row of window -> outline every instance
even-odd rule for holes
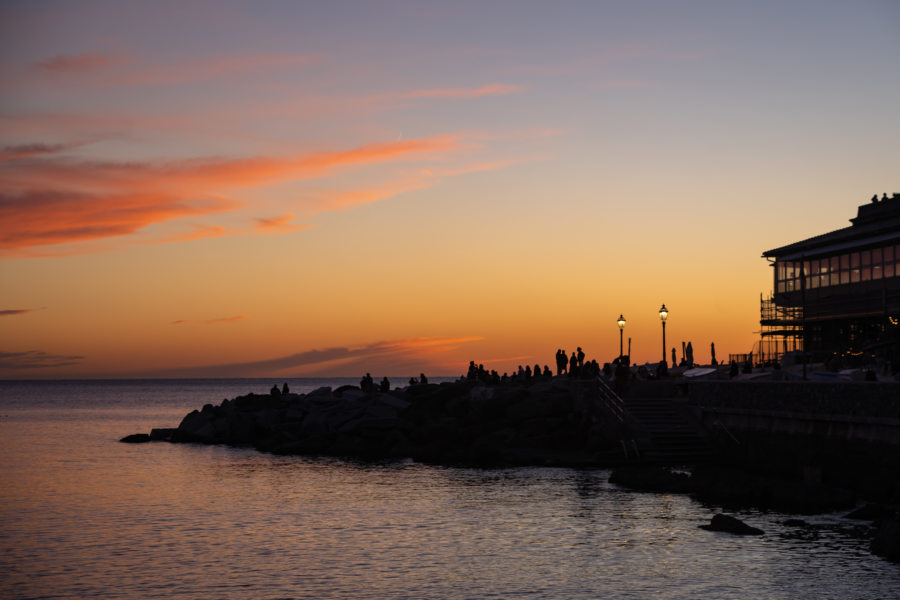
[[[805,285],[807,289],[840,285],[900,276],[900,245],[892,245],[879,248],[854,252],[817,259],[801,261],[775,261],[775,288],[777,292],[786,292],[802,290],[801,276],[805,274]]]

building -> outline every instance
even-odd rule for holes
[[[850,226],[763,252],[762,256],[772,262],[774,283],[772,297],[761,299],[761,338],[756,359],[759,363],[775,359],[792,350],[805,350],[814,361],[827,361],[836,356],[844,357],[844,363],[865,362],[873,359],[891,362],[897,372],[900,360],[900,193],[873,199],[860,207]]]

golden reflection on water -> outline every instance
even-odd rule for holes
[[[214,597],[236,599],[265,597],[440,598],[506,597],[555,598],[633,597],[676,598],[796,598],[828,583],[821,597],[890,597],[900,570],[854,551],[805,545],[778,537],[778,516],[751,514],[746,518],[772,532],[760,538],[734,538],[697,529],[713,512],[684,496],[632,493],[608,484],[608,472],[541,468],[486,470],[433,467],[408,463],[365,465],[335,460],[269,456],[247,449],[159,444],[133,446],[116,443],[117,438],[136,429],[133,414],[104,420],[93,413],[21,414],[0,420],[2,551],[0,565],[0,596],[107,597],[111,588],[124,598]],[[148,414],[152,426],[178,419]],[[873,572],[880,583],[869,596],[857,592],[872,588]]]

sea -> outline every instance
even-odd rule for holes
[[[689,496],[628,491],[610,483],[607,469],[529,468],[481,469],[420,464],[410,460],[370,463],[322,457],[272,456],[253,449],[157,442],[136,445],[119,443],[121,436],[176,425],[191,410],[250,392],[264,393],[284,380],[217,380],[0,381],[0,599],[438,599],[524,598],[529,599],[900,599],[900,567],[869,553],[868,542],[853,533],[860,525],[837,513],[804,518],[816,528],[802,529],[784,523],[797,515],[749,510],[729,513],[766,532],[761,536],[739,537],[698,528],[723,508],[701,504]],[[288,379],[292,392],[359,382],[355,379]]]

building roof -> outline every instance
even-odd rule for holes
[[[858,207],[857,217],[850,219],[851,226],[836,230],[764,252],[762,257],[789,260],[836,254],[892,242],[900,243],[900,194],[894,193],[892,198],[874,199],[870,203]]]

